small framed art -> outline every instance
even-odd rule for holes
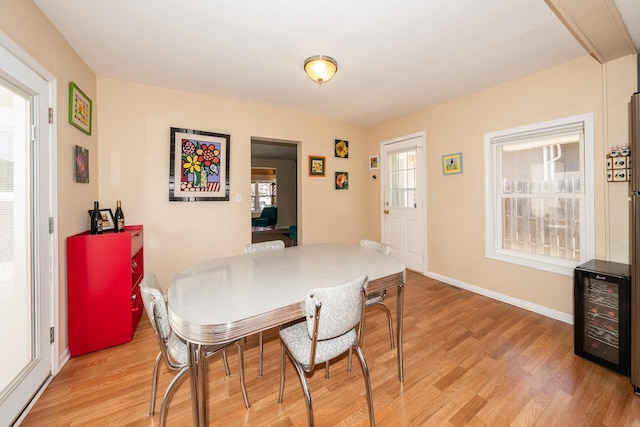
[[[74,149],[74,178],[75,182],[80,183],[89,183],[89,151],[86,149],[75,144]]]
[[[335,189],[338,190],[347,190],[349,185],[348,178],[348,172],[335,172]]]
[[[319,156],[309,155],[309,176],[325,176],[325,156]]]
[[[459,174],[463,172],[462,157],[462,153],[460,152],[458,153],[448,154],[442,156],[442,161],[443,175]]]
[[[335,139],[335,157],[344,158],[348,158],[349,151],[348,146],[348,141]]]
[[[374,156],[369,156],[369,170],[375,170],[379,169],[379,155],[372,155]]]
[[[92,129],[92,100],[73,82],[69,82],[69,123],[88,135],[91,135]]]
[[[105,231],[115,230],[115,224],[112,211],[111,209],[99,209],[102,217],[102,230]],[[93,209],[88,210],[89,216],[91,217],[93,213]]]

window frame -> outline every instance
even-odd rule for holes
[[[594,150],[594,113],[589,113],[582,114],[484,134],[485,178],[485,256],[488,258],[523,266],[573,277],[573,271],[575,267],[595,257]],[[575,261],[502,248],[502,231],[503,227],[502,202],[499,190],[502,165],[497,156],[497,146],[505,143],[498,144],[496,140],[512,139],[514,143],[527,139],[526,136],[545,131],[556,131],[581,122],[583,126],[584,140],[581,155],[584,178],[584,194],[581,199],[580,208],[580,238],[585,247],[580,251],[580,261]]]
[[[254,191],[253,188],[255,185],[255,199],[251,205],[251,213],[260,215],[264,209],[260,209],[260,197],[259,190],[260,184],[268,184],[273,187],[275,185],[277,189],[277,184],[275,180],[256,179],[251,181],[251,191]],[[277,206],[277,191],[276,189],[276,193],[271,195],[271,205],[265,205],[265,207]],[[251,198],[251,192],[250,195]]]

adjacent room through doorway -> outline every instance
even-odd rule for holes
[[[252,243],[273,240],[283,240],[286,246],[292,246],[297,244],[299,232],[298,225],[298,187],[297,183],[298,175],[298,142],[284,141],[265,138],[252,137],[251,144],[251,203]]]

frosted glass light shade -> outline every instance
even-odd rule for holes
[[[323,55],[316,55],[306,59],[304,63],[304,69],[309,78],[320,85],[331,80],[337,71],[337,61],[330,57]]]

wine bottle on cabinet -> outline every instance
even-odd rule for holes
[[[117,207],[115,213],[115,217],[114,219],[116,224],[116,228],[118,232],[123,232],[125,228],[125,219],[121,206],[121,201],[117,199]]]
[[[98,234],[102,233],[103,226],[102,221],[102,216],[99,209],[99,202],[95,200],[94,205],[94,209],[92,213],[91,220],[91,234]]]

